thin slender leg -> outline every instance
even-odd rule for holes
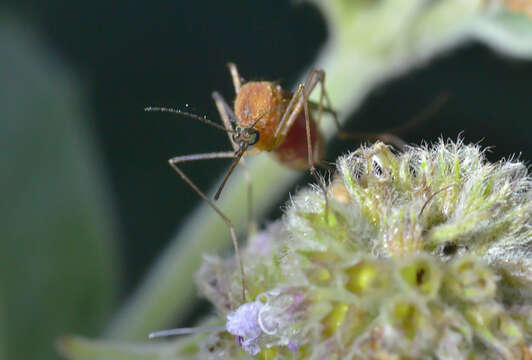
[[[230,107],[222,96],[222,95],[215,91],[212,94],[213,99],[217,107],[217,109],[222,120],[224,126],[228,131],[227,133],[229,141],[235,152],[239,150],[239,146],[234,142],[232,134],[234,134],[234,129],[231,120],[230,115],[235,115],[227,111],[230,110]]]
[[[305,84],[300,84],[296,92],[291,99],[283,116],[274,134],[274,144],[282,140],[287,134],[302,109],[304,111],[307,143],[307,149],[309,168],[310,172],[315,178],[318,184],[322,190],[325,198],[325,217],[328,222],[329,205],[327,193],[327,190],[321,179],[318,177],[315,171],[314,154],[312,147],[312,142],[310,130],[310,111],[308,103],[308,98],[317,84],[323,76],[324,72],[314,68],[306,79]],[[320,118],[322,111],[322,105],[320,100],[320,108],[319,106]]]
[[[338,128],[338,137],[342,139],[347,139],[362,140],[366,139],[371,141],[375,141],[379,140],[385,143],[393,145],[399,149],[404,150],[406,146],[406,142],[400,138],[397,134],[403,134],[414,128],[436,114],[448,100],[449,94],[444,92],[438,95],[430,104],[404,124],[378,133],[365,133],[347,132],[342,129],[338,121],[336,124]]]
[[[226,183],[234,170],[242,158],[244,153],[246,152],[247,146],[246,144],[246,147],[239,150],[235,155],[235,159],[232,164],[230,168],[227,172],[214,196],[214,200],[218,200],[222,191],[225,186]]]
[[[225,128],[232,131],[227,133],[230,142],[236,154],[240,150],[238,144],[235,143],[231,134],[235,132],[231,122],[230,116],[232,115],[234,120],[234,115],[224,98],[217,92],[213,92],[212,96],[216,104],[219,113]],[[241,162],[247,184],[248,214],[247,226],[248,230],[248,236],[252,234],[256,229],[256,225],[253,214],[253,202],[252,179],[245,161],[242,157]]]
[[[278,125],[274,134],[274,139],[278,139],[277,142],[284,138],[292,126],[297,117],[304,108],[304,103],[308,101],[308,97],[312,92],[317,83],[316,76],[317,69],[313,69],[307,78],[304,84],[300,84],[296,92],[292,97],[282,118]]]
[[[312,144],[310,136],[310,115],[308,103],[308,98],[316,86],[324,77],[325,73],[321,70],[313,68],[306,80],[304,84],[299,84],[298,89],[290,101],[274,133],[274,144],[282,140],[286,135],[294,123],[294,122],[302,109],[305,113],[305,117],[307,136],[307,143],[309,159],[309,165],[312,173],[314,170],[314,157],[312,151]],[[323,105],[319,105],[320,119],[321,116]]]
[[[403,125],[390,129],[386,131],[388,133],[403,134],[411,130],[417,126],[425,122],[439,112],[449,99],[450,95],[446,92],[442,92],[432,101],[419,112],[411,118]]]
[[[307,139],[307,149],[309,157],[310,171],[315,178],[324,195],[325,201],[325,217],[327,224],[329,220],[329,200],[327,194],[327,189],[325,184],[323,180],[316,174],[315,169],[314,157],[312,152],[310,128],[310,112],[308,104],[308,98],[315,87],[315,84],[312,79],[314,76],[318,76],[320,80],[321,85],[320,100],[318,110],[318,119],[317,123],[320,124],[323,111],[323,107],[324,87],[323,83],[324,77],[324,72],[320,70],[314,68],[309,76],[309,86],[313,86],[305,95],[304,108],[306,125]],[[314,150],[318,151],[317,149]]]
[[[236,117],[231,107],[219,92],[215,91],[211,94],[218,108],[223,110],[224,116],[221,115],[223,113],[219,110],[225,129],[229,128],[234,131],[234,125],[237,121]],[[230,139],[232,143],[232,138],[230,135]]]
[[[314,174],[315,170],[314,161],[314,155],[312,147],[312,142],[310,128],[310,116],[309,111],[308,104],[305,100],[304,105],[304,112],[306,128],[307,151],[309,167],[311,174]]]
[[[321,122],[322,115],[324,110],[325,110],[331,114],[334,122],[339,129],[341,129],[341,125],[338,118],[337,114],[332,108],[332,104],[329,97],[325,87],[325,72],[322,70],[315,69],[317,78],[317,80],[320,84],[320,93],[319,108],[318,123]],[[324,108],[323,104],[324,100],[326,104],[326,108]]]
[[[393,134],[397,129],[393,129],[380,133],[350,133],[343,130],[336,113],[332,108],[331,102],[325,87],[325,74],[324,70],[314,69],[310,76],[314,75],[309,84],[315,87],[319,82],[320,86],[320,97],[318,105],[318,116],[316,121],[319,125],[321,123],[322,115],[324,110],[324,106],[323,102],[325,101],[328,112],[332,115],[333,121],[338,130],[338,137],[342,139],[361,139],[359,140],[367,139],[374,141],[380,140],[387,144],[391,144],[400,149],[405,149],[406,143],[401,138]]]
[[[245,294],[246,290],[245,278],[243,262],[240,251],[234,227],[230,219],[198,188],[195,184],[178,166],[178,164],[191,161],[224,158],[234,158],[235,154],[232,152],[219,152],[215,153],[195,154],[175,157],[168,160],[169,164],[190,187],[215,211],[226,224],[229,229],[235,251],[236,258],[239,264],[242,284],[242,296],[243,302],[246,302],[246,298]]]
[[[235,156],[234,152],[230,151],[225,151],[223,152],[204,153],[198,154],[192,154],[174,157],[170,159],[169,158],[169,162],[174,163],[180,163],[193,161],[204,160],[218,159],[225,158],[234,158]]]
[[[235,93],[238,94],[240,90],[242,80],[239,74],[236,64],[235,64],[231,62],[226,65],[229,67],[229,70],[232,78],[234,87],[235,89]]]

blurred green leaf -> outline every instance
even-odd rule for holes
[[[205,352],[210,350],[205,348],[205,342],[207,338],[213,335],[211,331],[202,331],[186,336],[179,336],[169,340],[150,340],[146,337],[143,342],[135,342],[135,343],[111,340],[93,340],[78,336],[66,336],[57,340],[57,350],[66,358],[72,360],[174,360],[196,360],[205,358]],[[212,328],[218,328],[224,321],[216,316],[212,316],[204,319],[200,322],[200,326],[205,329]],[[203,344],[203,350],[200,344]]]
[[[532,19],[524,14],[502,11],[491,17],[486,17],[477,23],[474,29],[474,34],[478,38],[497,50],[511,56],[526,58],[532,57]]]
[[[202,358],[201,351],[199,344],[206,335],[206,333],[183,337],[179,337],[171,341],[161,341],[147,340],[142,343],[130,343],[117,341],[101,340],[93,340],[77,336],[67,336],[59,339],[57,343],[57,347],[60,353],[68,359],[75,360],[167,360],[196,360]]]
[[[80,88],[72,75],[58,59],[54,57],[35,33],[3,15],[0,19],[0,104],[1,110],[0,133],[0,187],[1,191],[0,224],[3,234],[0,244],[0,315],[0,352],[2,359],[57,359],[53,344],[58,335],[73,332],[95,334],[104,324],[114,301],[116,289],[116,255],[114,250],[112,224],[108,200],[103,191],[102,176],[86,125],[86,118],[81,99]]]
[[[3,301],[2,302],[3,297],[0,297],[0,358],[3,359],[7,359],[7,348],[6,350],[7,333],[5,327],[6,326],[5,319],[5,307]]]
[[[128,344],[100,341],[89,340],[82,337],[64,337],[58,343],[58,347],[60,352],[69,359],[82,360],[92,360],[96,359],[101,360],[161,360],[167,358],[168,351],[164,351],[170,346],[166,345],[142,344],[144,345],[134,344]]]

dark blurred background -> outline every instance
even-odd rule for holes
[[[281,80],[290,87],[313,60],[327,36],[324,21],[318,12],[308,4],[296,5],[288,1],[101,1],[6,1],[3,19],[14,18],[19,26],[30,29],[40,47],[53,54],[54,59],[79,86],[84,129],[101,175],[101,184],[116,223],[111,232],[120,256],[124,262],[118,298],[123,299],[132,291],[154,259],[199,200],[168,166],[167,158],[176,155],[229,149],[226,137],[217,131],[188,119],[165,114],[143,113],[143,107],[150,105],[181,107],[188,103],[190,111],[219,120],[210,93],[217,89],[230,101],[234,94],[225,63],[234,61],[245,79]],[[349,120],[348,128],[359,131],[377,131],[402,124],[421,110],[444,90],[451,95],[445,107],[425,123],[403,136],[409,142],[433,141],[440,136],[455,138],[461,133],[467,142],[479,142],[492,148],[488,156],[493,161],[517,152],[525,162],[531,158],[532,146],[530,140],[532,105],[532,63],[507,59],[480,45],[467,45],[451,52],[410,73],[384,85],[371,94],[360,111]],[[228,163],[224,161],[188,165],[187,171],[202,189],[208,189]],[[326,157],[332,161],[337,155],[354,148],[357,144],[335,141]],[[270,219],[277,218],[279,211],[270,213]]]

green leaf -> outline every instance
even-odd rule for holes
[[[490,46],[499,51],[508,55],[528,59],[532,58],[532,19],[521,13],[514,13],[505,11],[501,11],[500,13],[483,19],[476,24],[473,32],[475,36]]]
[[[58,348],[62,355],[69,359],[76,360],[159,360],[168,359],[168,345],[138,344],[133,344],[117,343],[102,341],[96,341],[90,340],[80,337],[66,337],[60,339],[57,344]],[[176,360],[179,358],[173,357]]]
[[[2,359],[58,359],[53,346],[56,337],[69,332],[96,333],[106,320],[115,297],[116,283],[115,256],[108,199],[103,191],[102,175],[97,165],[97,158],[85,123],[87,119],[82,104],[79,85],[58,58],[54,57],[35,33],[3,15],[0,19],[0,45],[2,52],[0,59],[0,106],[3,110],[0,125],[0,187],[1,191],[0,224],[3,236],[0,245],[0,291],[2,295],[0,305],[0,351]]]
[[[68,336],[60,338],[57,342],[57,349],[66,359],[77,360],[164,360],[170,359],[175,360],[197,360],[202,358],[202,349],[200,347],[201,342],[205,345],[205,339],[213,334],[209,331],[201,332],[198,333],[180,337],[167,341],[150,340],[146,339],[142,342],[138,343],[130,343],[118,341],[100,340],[92,340],[77,336]],[[220,325],[220,320],[216,317],[210,317],[201,322],[202,326],[206,328]]]

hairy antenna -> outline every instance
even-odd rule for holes
[[[225,132],[234,133],[234,131],[227,129],[223,126],[210,120],[205,117],[200,116],[189,112],[183,111],[177,109],[164,107],[147,107],[143,111],[150,112],[161,112],[172,113],[185,116],[199,121],[221,130]]]

